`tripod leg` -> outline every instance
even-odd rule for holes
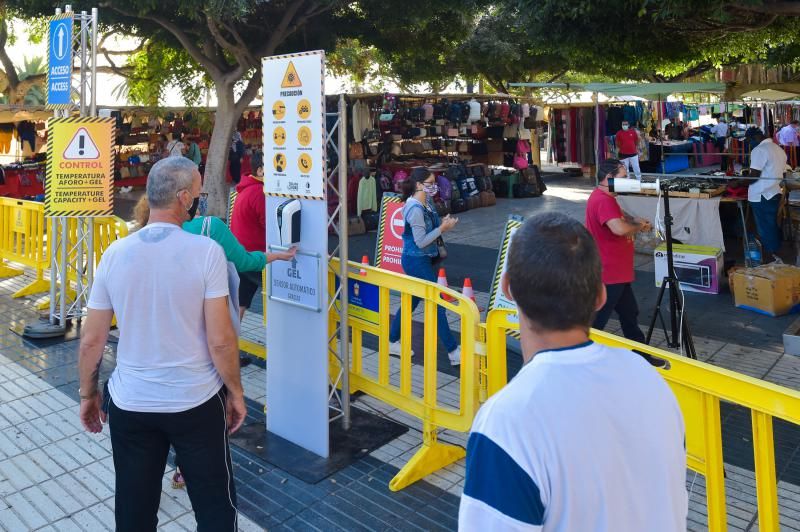
[[[655,325],[657,319],[661,314],[661,306],[663,299],[666,287],[666,278],[665,278],[660,288],[658,297],[655,305],[654,312],[649,325],[646,335],[645,343],[649,345],[651,340],[652,335]],[[663,317],[662,319],[662,325],[663,323]]]
[[[679,346],[679,318],[678,314],[680,306],[679,302],[681,295],[678,286],[678,280],[671,278],[668,279],[670,291],[670,334],[668,338],[668,346],[674,348]]]
[[[676,300],[678,312],[677,316],[680,321],[680,326],[681,342],[687,357],[696,360],[697,358],[696,352],[687,317],[685,313],[685,308],[682,294],[678,294],[682,297]]]

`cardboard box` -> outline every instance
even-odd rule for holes
[[[721,286],[721,278],[724,266],[723,261],[723,253],[721,249],[712,247],[675,244],[673,248],[673,260],[675,272],[682,290],[710,294],[719,294]],[[655,274],[655,281],[656,287],[660,287],[667,272],[666,244],[661,244],[654,250]]]
[[[768,264],[753,268],[748,268],[734,272],[731,277],[731,281],[734,287],[734,302],[737,307],[746,309],[771,316],[779,316],[800,310],[800,268],[784,264]]]

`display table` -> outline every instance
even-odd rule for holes
[[[693,142],[689,141],[659,141],[659,142],[649,142],[649,160],[655,164],[657,173],[672,173],[684,170],[690,167],[688,154],[693,152]],[[663,154],[663,163],[662,160],[662,152]]]
[[[687,245],[696,245],[709,246],[725,250],[723,234],[719,213],[720,197],[706,199],[686,198],[670,198],[670,209],[673,219],[672,234],[675,239]],[[658,197],[652,196],[625,195],[618,195],[617,200],[622,209],[628,214],[654,222],[656,213]],[[664,209],[662,197],[660,212],[661,221],[663,222]]]

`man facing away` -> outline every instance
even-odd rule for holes
[[[83,331],[79,359],[80,385],[80,419],[88,432],[99,433],[107,417],[110,427],[116,481],[115,518],[117,531],[156,531],[162,481],[170,445],[174,447],[184,475],[199,531],[237,530],[236,498],[227,436],[239,428],[246,414],[240,377],[237,337],[229,313],[226,257],[221,247],[212,239],[182,231],[181,224],[195,214],[201,187],[200,174],[191,159],[172,157],[156,162],[148,175],[147,194],[151,211],[147,227],[112,244],[104,254],[96,272]],[[102,399],[98,386],[98,376],[108,332],[115,314],[120,332],[115,369],[108,383],[109,401],[107,415],[101,411]]]
[[[619,159],[626,168],[627,172],[635,175],[636,179],[641,180],[641,172],[639,164],[638,144],[639,138],[637,131],[635,129],[631,129],[628,121],[623,121],[621,130],[616,133],[615,138],[619,156]]]
[[[580,223],[560,213],[545,213],[529,219],[514,235],[502,284],[504,294],[517,303],[524,365],[510,383],[483,405],[474,421],[467,448],[465,485],[459,512],[459,529],[464,531],[507,530],[606,532],[685,532],[688,508],[683,418],[669,386],[643,358],[630,351],[593,343],[588,336],[594,312],[606,302],[599,254],[590,234]]]
[[[797,147],[800,143],[800,139],[798,135],[798,130],[800,127],[800,121],[796,120],[792,120],[790,123],[780,129],[778,133],[778,140],[781,146],[788,147],[786,146]]]
[[[782,237],[777,218],[782,198],[781,193],[781,183],[783,179],[787,161],[787,156],[784,150],[773,142],[771,138],[766,138],[761,130],[754,130],[750,137],[757,146],[751,151],[749,177],[758,179],[750,182],[748,190],[748,202],[752,210],[763,249],[765,258],[781,261],[778,255],[782,242]]]

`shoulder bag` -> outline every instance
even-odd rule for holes
[[[232,323],[238,338],[241,328],[239,317],[239,306],[238,295],[240,279],[239,281],[239,275],[233,262],[227,260],[227,272],[229,293],[228,300],[229,311]],[[201,235],[211,239],[211,217],[208,216],[204,218],[201,231]]]

